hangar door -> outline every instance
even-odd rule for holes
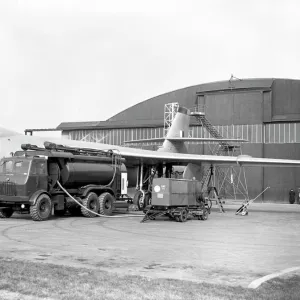
[[[245,125],[244,128],[248,130],[256,126],[247,126],[255,124],[262,126],[263,120],[263,97],[263,93],[260,91],[223,91],[225,92],[209,93],[197,96],[197,105],[199,108],[203,107],[202,111],[204,111],[208,120],[215,126],[238,125]],[[263,167],[245,168],[247,180],[249,183],[248,188],[250,197],[254,197],[263,190]],[[242,147],[242,153],[257,157],[263,157],[263,149],[262,138],[260,142],[244,144]],[[205,151],[206,154],[210,154],[209,151]]]
[[[226,91],[222,92],[201,94],[197,95],[197,99],[196,104],[199,110],[205,112],[208,119],[215,125],[230,125],[234,124],[238,125],[243,124],[263,124],[263,113],[264,109],[263,104],[263,93],[260,91],[245,91],[241,92],[237,91],[231,92]]]

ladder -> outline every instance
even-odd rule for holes
[[[216,147],[212,147],[210,150],[213,155],[233,156],[237,156],[241,154],[241,146],[237,143],[232,143],[225,141],[219,141]],[[214,138],[218,139],[222,139],[224,137],[220,133],[211,123],[207,118],[205,112],[195,111],[190,113],[191,115],[195,117],[202,127],[206,129],[209,134]],[[215,170],[219,178],[223,178],[222,184],[219,188],[221,191],[223,187],[225,194],[226,192],[226,185],[230,183],[234,193],[234,197],[236,198],[236,190],[238,190],[231,181],[227,180],[226,179],[228,172],[225,173],[219,166],[215,166]],[[202,192],[207,192],[208,185],[211,172],[211,168],[208,168],[205,173],[202,179]],[[248,191],[246,189],[246,194],[242,193],[247,199],[248,195]]]
[[[210,200],[216,201],[217,205],[218,203],[219,208],[219,212],[221,213],[225,213],[225,211],[223,207],[221,199],[218,194],[216,187],[211,186],[213,187],[208,187],[208,196]],[[213,197],[210,196],[212,193]]]
[[[223,139],[223,137],[218,131],[205,116],[205,113],[201,112],[191,112],[191,116],[195,116],[197,120],[202,126],[204,128],[208,131],[213,138],[219,139]],[[231,154],[238,148],[240,148],[240,146],[229,143],[225,141],[222,141],[218,142],[219,146],[217,150],[213,153],[211,154],[218,155],[223,155],[226,153],[231,153]]]
[[[204,179],[204,183],[202,187],[202,192],[207,193],[207,197],[211,200],[216,201],[216,203],[219,207],[219,211],[220,213],[224,213],[225,211],[222,204],[221,199],[219,196],[217,189],[215,185],[215,182],[212,182],[213,173],[214,167],[212,164],[207,171],[209,171],[205,174]],[[212,198],[211,196],[212,194]]]

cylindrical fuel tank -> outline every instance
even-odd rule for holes
[[[115,170],[115,166],[113,164],[106,162],[96,162],[92,161],[78,162],[66,162],[63,167],[60,171],[58,175],[60,182],[64,187],[69,188],[77,188],[89,184],[106,185],[110,183],[114,175]],[[121,172],[126,172],[126,167],[122,163]],[[52,168],[53,170],[56,168]]]

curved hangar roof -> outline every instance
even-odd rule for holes
[[[164,105],[173,102],[177,102],[181,105],[191,109],[197,104],[205,104],[205,106],[212,106],[213,102],[217,99],[219,108],[210,109],[217,110],[216,115],[211,117],[214,124],[234,124],[245,123],[245,119],[240,116],[240,122],[238,117],[229,117],[229,115],[224,114],[224,109],[231,110],[246,110],[247,115],[253,115],[246,123],[252,124],[264,122],[289,121],[300,120],[300,80],[282,79],[244,79],[242,80],[224,81],[201,84],[180,89],[154,97],[139,103],[119,113],[105,121],[83,122],[63,122],[56,129],[61,130],[96,129],[146,127],[159,127],[163,126],[164,120]],[[235,104],[237,99],[241,102],[239,106]],[[231,97],[236,94],[235,98]],[[220,116],[224,115],[224,119]]]

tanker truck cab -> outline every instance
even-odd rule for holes
[[[125,185],[127,173],[124,161],[117,153],[88,149],[72,148],[54,144],[46,145],[44,149],[33,145],[22,145],[23,151],[17,151],[14,156],[2,159],[0,163],[0,218],[9,218],[14,212],[29,213],[34,221],[45,221],[51,216],[51,212],[58,216],[64,215],[66,211],[73,215],[81,214],[86,217],[95,217],[98,213],[112,215],[115,201],[127,192]]]
[[[29,156],[14,156],[9,158],[5,158],[0,161],[0,217],[10,217],[14,211],[24,212],[28,212],[30,208],[32,198],[37,191],[43,192],[47,192],[48,181],[47,170],[47,161],[45,158]]]

